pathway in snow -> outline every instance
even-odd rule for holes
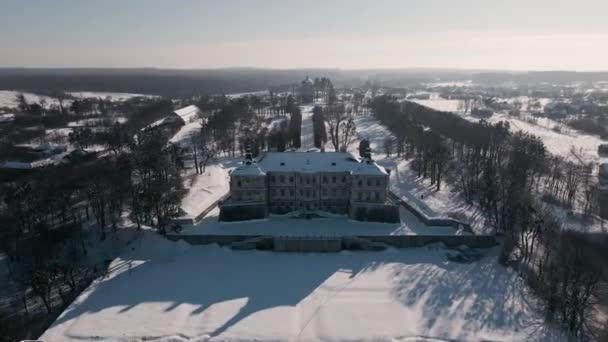
[[[313,105],[300,106],[302,116],[301,139],[301,150],[305,151],[314,148],[314,135],[312,119],[312,113]]]

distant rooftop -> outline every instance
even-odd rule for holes
[[[193,105],[192,105],[178,109],[173,112],[174,113],[180,117],[187,123],[193,119],[197,119],[199,112],[200,114],[200,110],[197,106]]]

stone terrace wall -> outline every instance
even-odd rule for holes
[[[252,239],[264,238],[264,240],[272,240],[274,250],[285,251],[297,249],[311,251],[337,251],[342,249],[334,246],[344,246],[354,239],[364,239],[374,242],[381,243],[398,248],[410,248],[421,247],[433,243],[441,242],[450,247],[455,247],[461,245],[465,245],[472,248],[489,248],[498,244],[494,236],[484,235],[404,235],[337,237],[276,237],[253,235],[182,235],[176,234],[166,236],[171,240],[176,241],[180,239],[194,245],[214,244],[215,243],[223,246]]]
[[[406,198],[401,198],[395,194],[391,191],[388,196],[390,200],[397,204],[401,205],[413,214],[426,225],[430,227],[437,227],[450,226],[456,228],[461,224],[466,232],[473,233],[470,224],[452,218],[446,217],[429,217],[419,209],[416,205],[412,203]]]

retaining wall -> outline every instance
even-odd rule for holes
[[[171,240],[176,241],[180,239],[194,245],[214,244],[215,243],[224,246],[237,242],[259,238],[271,239],[274,244],[274,250],[281,251],[339,251],[351,241],[354,239],[364,239],[374,242],[383,243],[398,248],[410,248],[421,247],[433,243],[441,242],[450,247],[455,247],[461,245],[465,245],[472,248],[489,248],[498,244],[494,236],[484,235],[398,235],[376,236],[355,236],[333,237],[275,237],[255,235],[183,235],[175,234],[166,236]]]
[[[342,250],[342,238],[316,238],[284,237],[274,237],[274,250],[284,252],[338,252]]]
[[[197,224],[211,211],[220,203],[230,198],[230,191],[214,202],[200,213],[194,217],[187,216],[176,218],[172,220],[175,223],[182,225],[192,225]]]
[[[446,217],[430,217],[428,216],[406,198],[401,198],[395,194],[391,191],[388,192],[389,199],[402,206],[413,214],[426,225],[431,227],[434,226],[439,227],[450,226],[456,228],[461,224],[466,232],[473,233],[470,224],[452,218]]]

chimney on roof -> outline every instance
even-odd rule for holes
[[[364,152],[363,157],[363,162],[367,163],[369,164],[373,162],[371,151],[371,148],[369,147],[367,147]]]
[[[250,148],[246,148],[245,159],[246,163],[251,164],[252,161],[253,163],[253,156],[251,152]]]

